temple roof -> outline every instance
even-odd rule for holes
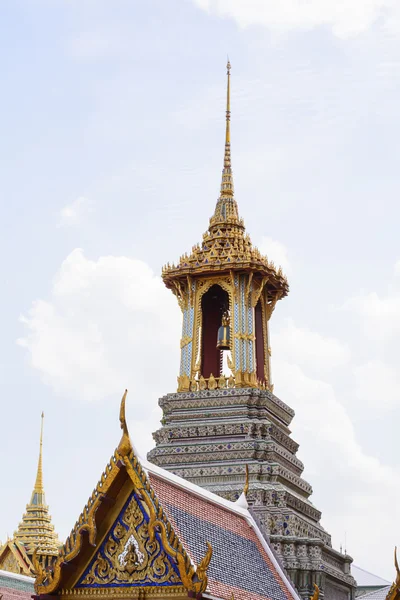
[[[208,587],[207,592],[218,598],[229,598],[233,595],[236,600],[244,600],[268,598],[279,600],[298,597],[280,568],[269,547],[248,510],[239,504],[224,500],[218,496],[150,464],[146,462],[145,466],[151,483],[179,537],[185,541],[185,546],[193,561],[197,562],[200,558],[206,541],[212,543],[213,555],[208,571]]]
[[[375,590],[362,595],[358,596],[358,598],[362,598],[364,600],[386,600],[387,597],[390,590],[390,585]]]
[[[365,570],[358,566],[353,564],[352,567],[352,573],[357,582],[357,587],[381,587],[390,586],[390,582],[384,579]]]
[[[111,587],[120,587],[119,594],[126,595],[122,588],[129,588],[130,597],[137,597],[139,587],[146,587],[146,597],[159,594],[161,585],[166,587],[166,593],[180,596],[210,594],[215,598],[246,600],[273,598],[277,600],[300,599],[280,567],[244,502],[238,504],[225,500],[138,457],[129,437],[125,417],[125,394],[121,404],[122,438],[71,533],[47,572],[39,567],[35,588],[39,595],[86,594],[91,586],[100,595]],[[146,565],[146,572],[142,568],[142,563]]]
[[[257,248],[252,245],[249,235],[245,233],[244,223],[239,214],[237,203],[234,197],[234,189],[231,158],[230,123],[230,62],[227,66],[227,93],[226,126],[224,158],[220,193],[214,213],[210,219],[208,230],[204,233],[202,243],[193,246],[191,253],[182,255],[177,265],[168,264],[163,268],[162,276],[166,286],[172,289],[179,284],[179,280],[188,276],[226,272],[241,270],[257,273],[262,277],[268,278],[268,286],[272,296],[285,297],[288,292],[288,283],[280,267],[276,268],[273,262],[261,254]]]
[[[31,560],[22,544],[14,540],[9,539],[0,549],[0,567],[5,571],[30,576],[34,576],[34,568]]]
[[[1,600],[30,600],[34,591],[34,581],[33,577],[29,577],[12,573],[6,571],[0,570],[0,596]]]

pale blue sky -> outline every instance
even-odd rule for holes
[[[391,579],[393,546],[400,543],[400,468],[394,441],[398,438],[400,379],[398,372],[400,325],[399,251],[400,15],[396,2],[370,1],[367,15],[362,0],[295,2],[224,0],[3,0],[0,4],[0,199],[1,205],[0,268],[3,284],[0,324],[1,463],[3,467],[0,500],[0,540],[15,529],[30,495],[35,475],[41,410],[45,410],[44,473],[46,490],[55,526],[63,539],[68,534],[118,440],[118,407],[123,388],[128,387],[132,437],[143,454],[151,447],[150,432],[158,426],[157,397],[175,390],[181,317],[173,299],[157,279],[163,263],[174,261],[202,237],[218,195],[223,150],[226,55],[232,62],[232,155],[237,200],[252,240],[288,271],[291,293],[275,310],[272,323],[275,392],[296,410],[293,428],[322,519],[337,548],[347,532],[348,549],[359,565]]]

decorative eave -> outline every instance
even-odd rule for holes
[[[148,509],[149,515],[148,529],[151,541],[157,533],[161,538],[164,550],[169,557],[176,563],[182,583],[187,592],[197,596],[207,589],[207,568],[212,556],[212,550],[210,544],[204,557],[196,567],[175,532],[163,510],[145,472],[138,459],[130,440],[125,417],[125,393],[121,403],[120,418],[123,434],[119,445],[114,453],[74,527],[49,570],[43,569],[34,554],[33,561],[37,574],[35,590],[38,595],[55,595],[61,593],[65,596],[78,595],[82,591],[72,588],[79,557],[84,560],[90,550],[90,546],[94,547],[98,542],[98,532],[110,506],[114,504],[119,491],[130,478],[135,490]],[[146,596],[151,596],[151,588],[146,588]],[[129,596],[135,596],[135,592],[130,589]],[[102,594],[100,588],[97,593]],[[120,587],[121,594],[127,596],[123,593]],[[170,588],[170,593],[175,589]]]
[[[267,278],[268,283],[267,288],[273,297],[275,291],[281,299],[289,293],[289,287],[287,279],[280,266],[277,270],[272,260],[270,263],[255,247],[251,252],[230,258],[206,258],[199,261],[197,255],[197,250],[189,256],[185,256],[184,259],[176,266],[167,264],[162,271],[162,278],[166,286],[170,289],[174,289],[177,283],[186,281],[188,277],[201,276],[219,276],[235,272],[251,272],[256,276],[263,278]]]

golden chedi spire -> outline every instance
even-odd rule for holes
[[[38,464],[36,479],[34,488],[31,499],[31,504],[39,505],[40,504],[45,504],[45,500],[43,484],[42,459],[43,433],[44,414],[42,411],[41,420],[40,445]]]
[[[215,210],[214,214],[210,221],[211,226],[228,222],[232,223],[239,224],[239,219],[237,203],[234,199],[234,187],[231,160],[230,116],[231,115],[230,94],[230,77],[231,65],[228,58],[227,67],[227,87],[226,110],[226,126],[225,139],[224,158],[220,194]]]
[[[233,180],[231,168],[231,159],[230,136],[230,75],[231,65],[228,59],[227,68],[227,90],[226,113],[226,130],[225,141],[224,164],[222,175],[221,190],[221,195],[233,196],[234,192]]]
[[[214,213],[210,219],[208,229],[203,235],[202,243],[192,247],[191,253],[182,255],[177,265],[168,264],[163,268],[162,275],[164,284],[180,297],[182,288],[187,277],[208,274],[231,273],[238,270],[242,271],[248,270],[268,279],[272,292],[271,297],[278,294],[280,299],[288,294],[288,283],[280,268],[276,268],[273,262],[261,254],[257,248],[252,245],[250,237],[246,234],[243,220],[239,216],[238,208],[234,195],[234,188],[231,161],[231,133],[230,129],[231,105],[231,65],[228,59],[227,71],[226,120],[224,158],[220,193]]]
[[[43,441],[43,429],[44,413],[41,414],[41,426],[39,456],[35,483],[30,502],[26,507],[26,511],[23,515],[22,520],[14,534],[14,541],[22,545],[25,550],[30,559],[36,549],[37,557],[43,566],[47,566],[53,556],[57,556],[60,545],[58,537],[51,522],[51,517],[45,501],[45,494],[43,484],[42,453]]]

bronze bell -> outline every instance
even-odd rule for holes
[[[230,350],[230,323],[229,314],[226,310],[222,316],[222,323],[218,330],[217,339],[217,348],[221,350]]]

